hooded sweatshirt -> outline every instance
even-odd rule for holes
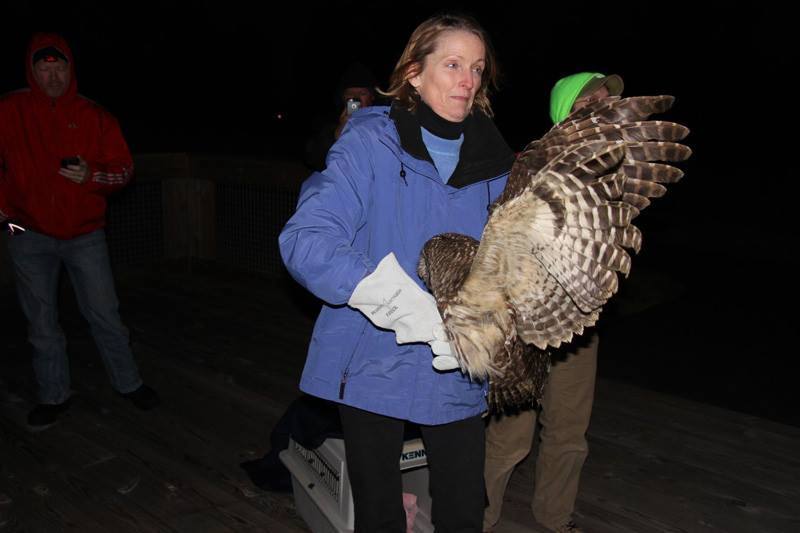
[[[115,118],[97,104],[77,93],[77,83],[72,52],[64,39],[57,35],[40,33],[33,36],[26,55],[26,73],[29,87],[0,97],[0,218],[10,218],[27,228],[58,239],[71,239],[105,226],[106,195],[126,185],[131,178],[133,165],[131,155]],[[67,90],[58,98],[50,98],[34,79],[32,58],[35,52],[53,46],[67,57],[71,76]],[[81,156],[89,164],[89,177],[81,184],[77,184],[58,173],[62,159]]]

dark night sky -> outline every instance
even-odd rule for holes
[[[76,49],[81,93],[98,100],[119,116],[134,151],[206,150],[262,154],[272,146],[270,134],[282,127],[300,135],[312,116],[330,107],[333,89],[344,66],[356,57],[367,63],[383,84],[415,24],[447,3],[406,1],[402,10],[385,3],[331,2],[320,7],[298,2],[266,7],[241,0],[182,2],[177,1],[114,3],[79,0],[70,2],[6,2],[0,14],[4,29],[0,37],[1,91],[24,84],[22,60],[27,39],[36,28],[65,33]],[[698,15],[689,2],[660,2],[655,10],[649,2],[583,7],[574,2],[555,2],[556,7],[496,8],[498,2],[459,4],[484,23],[493,39],[506,79],[494,100],[499,124],[513,146],[519,147],[548,128],[545,102],[552,82],[563,75],[585,69],[621,73],[629,94],[669,93],[679,98],[675,116],[690,123],[697,143],[729,129],[742,118],[752,127],[764,105],[759,94],[751,110],[739,102],[749,77],[774,79],[789,63],[789,19],[759,3],[759,8],[731,10],[725,5]],[[276,125],[273,117],[279,110],[288,114],[288,124]],[[732,86],[733,78],[739,78],[740,87]]]
[[[772,394],[765,402],[797,404],[790,375],[794,314],[777,311],[777,305],[795,306],[798,262],[790,253],[797,240],[793,222],[798,175],[791,165],[793,135],[787,125],[796,107],[786,72],[797,64],[795,19],[766,1],[735,9],[732,3],[672,2],[554,2],[545,8],[534,2],[454,4],[408,1],[401,3],[331,2],[319,7],[309,3],[284,2],[277,6],[242,1],[150,2],[75,2],[6,2],[0,10],[3,31],[0,35],[0,93],[24,85],[23,58],[27,39],[34,30],[60,31],[74,44],[80,91],[103,104],[119,118],[133,152],[188,151],[294,157],[315,116],[330,111],[338,75],[351,60],[359,59],[372,68],[383,86],[410,33],[419,22],[442,7],[455,6],[474,14],[492,36],[505,77],[494,101],[497,124],[515,150],[548,129],[547,103],[550,86],[557,78],[583,69],[620,74],[626,81],[626,94],[673,94],[678,100],[668,117],[691,127],[688,143],[694,151],[685,179],[640,218],[646,244],[633,269],[666,274],[682,288],[670,315],[652,318],[667,321],[675,339],[645,339],[644,353],[657,343],[671,354],[678,375],[711,382],[730,397]],[[651,386],[670,389],[652,374],[641,379]]]

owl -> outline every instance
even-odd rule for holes
[[[690,131],[677,123],[648,120],[651,115],[669,110],[674,100],[670,95],[603,99],[575,112],[525,148],[514,163],[503,193],[490,208],[490,215],[479,242],[462,235],[442,233],[425,244],[418,265],[418,272],[436,299],[461,370],[474,379],[490,379],[490,408],[497,410],[531,403],[540,397],[549,366],[549,352],[595,324],[604,305],[617,290],[620,274],[627,276],[632,265],[628,250],[639,251],[643,237],[632,221],[654,199],[666,193],[665,185],[679,181],[684,173],[670,164],[688,159],[692,151],[680,142]]]

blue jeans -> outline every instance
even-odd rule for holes
[[[38,385],[39,402],[45,404],[60,404],[70,397],[70,377],[65,338],[58,321],[58,281],[62,262],[69,274],[81,312],[88,322],[113,387],[120,393],[132,392],[142,384],[130,347],[128,330],[121,322],[104,230],[99,230],[68,240],[59,240],[30,230],[7,239],[15,274],[17,291],[21,306],[29,322],[28,338],[33,347],[33,366]]]

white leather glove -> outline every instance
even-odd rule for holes
[[[394,254],[390,253],[380,261],[375,271],[366,277],[357,285],[348,302],[350,306],[359,310],[376,326],[395,331],[397,343],[427,342],[438,357],[434,358],[434,367],[441,370],[459,367],[453,357],[444,326],[433,296],[419,287],[400,266]],[[440,365],[444,368],[438,368],[436,360],[444,357]],[[446,363],[449,358],[452,362]]]

